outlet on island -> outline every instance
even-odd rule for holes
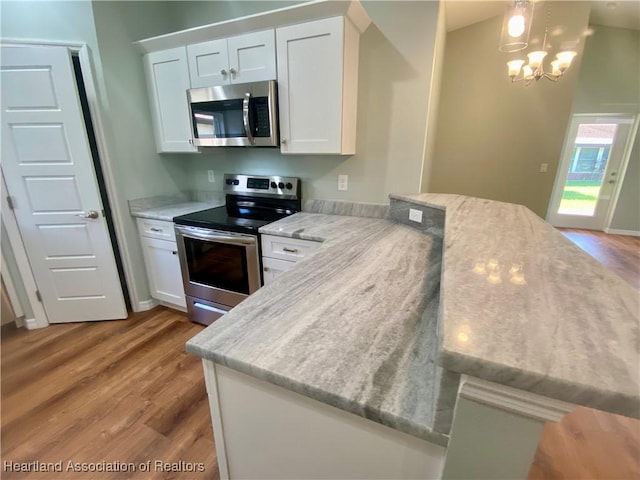
[[[341,191],[347,191],[348,189],[348,175],[339,175],[338,178],[338,190]]]
[[[423,211],[411,208],[409,210],[409,220],[419,223],[422,223],[422,219]]]

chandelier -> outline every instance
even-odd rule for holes
[[[517,59],[507,62],[508,75],[513,83],[524,81],[527,86],[533,82],[545,78],[556,83],[562,77],[570,66],[577,52],[568,50],[557,53],[555,59],[550,62],[550,70],[545,68],[544,61],[548,54],[547,38],[548,34],[548,26],[550,15],[549,9],[547,7],[547,20],[541,50],[532,51],[527,54],[528,63],[522,59]],[[507,10],[504,18],[499,50],[505,52],[513,52],[525,49],[528,45],[528,39],[531,26],[532,4],[530,0],[515,0],[513,6]]]

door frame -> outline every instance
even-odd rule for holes
[[[2,213],[2,218],[16,262],[34,317],[23,321],[28,330],[46,327],[50,324],[42,303],[38,300],[36,292],[38,289],[22,239],[14,212],[9,207],[7,196],[7,188],[3,172],[0,169],[0,173],[2,189],[0,212]]]
[[[96,76],[90,49],[86,43],[63,42],[21,39],[0,38],[0,43],[4,45],[59,47],[66,47],[69,51],[78,55],[80,62],[85,89],[99,156],[108,199],[112,207],[111,213],[128,291],[131,307],[135,311],[143,310],[147,301],[141,303],[133,274],[134,270],[126,237],[124,235],[125,225],[120,208],[121,202],[115,186],[115,178],[112,166],[112,158],[109,153],[105,133],[103,117],[97,87]],[[39,328],[50,325],[45,313],[32,328]],[[18,231],[18,237],[11,242],[15,252],[14,241],[20,241],[22,251],[24,247]],[[21,275],[33,276],[29,267],[27,272],[20,269]],[[33,300],[30,295],[29,299],[33,307]],[[3,203],[7,200],[3,196]],[[37,305],[42,305],[36,300]]]
[[[640,123],[640,114],[636,113],[624,112],[626,113],[576,113],[571,115],[570,120],[568,124],[560,159],[557,170],[551,195],[549,199],[545,220],[550,223],[549,219],[553,213],[553,200],[564,188],[564,184],[560,185],[559,181],[563,176],[562,165],[565,159],[567,153],[567,148],[573,149],[573,142],[569,145],[568,138],[573,123],[576,118],[585,117],[615,118],[624,116],[633,118],[633,124],[631,125],[627,141],[624,147],[616,182],[612,190],[608,211],[605,215],[602,231],[606,232],[610,230],[610,226],[613,219],[631,155],[631,151],[635,140]]]

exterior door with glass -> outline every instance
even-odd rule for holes
[[[635,120],[633,116],[616,116],[574,115],[565,144],[547,216],[548,222],[557,227],[603,230],[609,214],[612,200],[617,191],[617,186],[623,175],[622,170]]]

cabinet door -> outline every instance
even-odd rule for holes
[[[181,272],[176,243],[168,241],[145,237],[141,237],[145,261],[151,292],[153,298],[185,308],[186,304]]]
[[[281,260],[265,257],[262,258],[263,270],[263,275],[264,285],[271,283],[276,277],[285,272],[291,269],[295,264],[295,262]]]
[[[187,46],[187,51],[190,79],[192,88],[208,87],[220,85],[225,85],[230,83],[229,60],[227,46],[227,39],[220,39]]]
[[[229,69],[231,78],[231,83],[243,83],[276,79],[275,30],[271,29],[228,38]]]
[[[180,47],[173,49],[150,53],[144,56],[144,61],[157,150],[159,153],[166,152],[197,152],[197,148],[192,143],[192,136],[187,96],[186,92],[190,87],[185,47]]]
[[[278,28],[276,32],[277,50],[277,65],[280,113],[281,153],[341,153],[343,55],[343,43],[344,21],[343,16],[326,19]]]

